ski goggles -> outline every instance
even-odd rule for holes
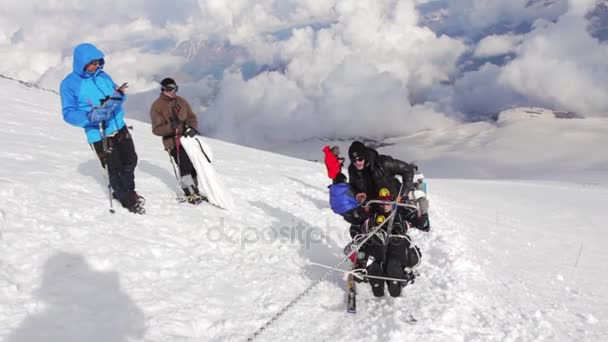
[[[85,69],[90,65],[95,65],[101,68],[102,67],[104,66],[105,62],[106,61],[102,58],[98,59],[92,60],[90,62],[86,64],[84,69]]]
[[[161,89],[162,91],[167,92],[176,93],[178,91],[179,87],[176,85],[168,85],[166,86],[162,86]]]

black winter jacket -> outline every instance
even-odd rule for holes
[[[357,170],[352,161],[348,168],[349,181],[352,191],[356,194],[362,192],[366,194],[368,199],[372,199],[377,198],[378,191],[384,187],[388,188],[392,194],[396,194],[399,190],[400,183],[394,176],[401,175],[405,185],[404,192],[412,188],[412,181],[415,169],[407,163],[387,155],[381,155],[375,150],[368,147],[366,165],[363,170]]]

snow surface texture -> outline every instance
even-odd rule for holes
[[[327,271],[310,264],[335,265],[342,257],[341,251],[347,240],[347,225],[328,209],[325,169],[322,165],[208,139],[214,151],[216,168],[230,189],[237,205],[231,214],[209,205],[192,206],[175,202],[175,179],[159,138],[151,134],[149,124],[129,120],[140,160],[136,172],[137,190],[146,197],[147,214],[139,217],[120,209],[113,215],[108,214],[104,175],[81,130],[62,122],[58,96],[0,79],[0,100],[4,103],[0,139],[0,340],[9,342],[50,341],[242,341]],[[412,240],[420,246],[424,257],[416,283],[406,288],[401,298],[374,299],[368,287],[359,286],[357,315],[345,314],[344,279],[337,272],[259,336],[262,341],[393,341],[416,340],[443,341],[604,341],[608,339],[608,293],[606,240],[608,188],[601,184],[559,183],[517,181],[429,179],[432,232],[412,232]],[[412,325],[410,315],[418,320]]]

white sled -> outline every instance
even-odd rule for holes
[[[231,195],[213,166],[213,156],[211,148],[204,141],[201,136],[187,137],[181,136],[180,142],[191,161],[197,173],[197,178],[199,191],[208,198],[210,203],[227,210],[230,210],[235,206]]]

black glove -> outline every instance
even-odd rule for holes
[[[178,135],[182,135],[184,131],[184,127],[183,123],[176,119],[171,119],[170,123],[172,131],[172,133]],[[177,134],[176,132],[177,130]]]
[[[182,126],[181,122],[180,122],[176,119],[171,119],[170,123],[172,131],[173,130],[180,129]]]
[[[355,213],[354,216],[357,220],[357,221],[361,223],[361,224],[370,217],[370,213],[367,207],[360,206],[355,209]]]
[[[184,136],[191,137],[193,137],[197,135],[199,133],[193,128],[189,127],[189,129],[188,127],[184,133]]]
[[[352,238],[353,238],[357,235],[361,234],[361,225],[356,224],[352,224],[349,228],[349,233],[351,237]]]
[[[419,167],[418,169],[418,165],[413,162],[410,163],[411,168],[415,171],[418,171]]]

